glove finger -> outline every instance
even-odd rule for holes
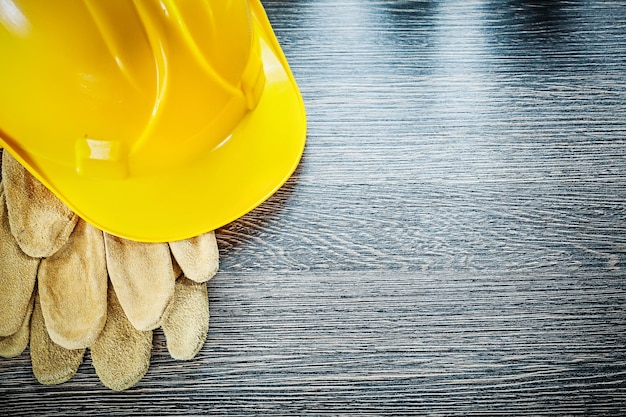
[[[69,380],[76,372],[82,361],[85,349],[69,350],[62,347],[54,343],[50,338],[47,332],[38,295],[35,299],[35,303],[31,321],[30,346],[30,350],[33,373],[40,383],[45,384],[58,384]]]
[[[135,329],[126,317],[116,295],[112,285],[109,286],[107,322],[102,332],[90,349],[94,368],[102,383],[109,388],[118,391],[124,390],[136,384],[145,374],[149,368],[152,343],[152,331],[140,331]]]
[[[104,245],[102,232],[80,219],[67,244],[53,256],[42,260],[38,276],[39,280],[38,286],[42,309],[48,331],[53,341],[66,349],[77,349],[87,347],[93,343],[106,323],[107,279]]]
[[[51,256],[65,244],[76,224],[78,217],[23,167],[7,152],[3,152],[2,176],[5,187],[8,214],[11,230],[21,248],[27,255],[38,258]]]
[[[219,252],[214,231],[196,237],[184,240],[169,243],[172,254],[180,266],[186,277],[197,282],[206,282],[217,273],[219,266]]]
[[[7,337],[0,337],[0,356],[7,358],[11,358],[20,355],[25,349],[28,344],[30,333],[30,321],[34,304],[34,293],[29,303],[27,311],[23,321],[17,332]]]
[[[26,255],[19,247],[10,231],[5,202],[5,196],[1,182],[0,185],[0,336],[8,336],[17,332],[24,320],[34,288],[36,280],[37,270],[40,260]]]
[[[165,309],[174,293],[174,285],[176,278],[175,268],[172,261],[168,245],[164,243],[144,243],[127,240],[105,233],[106,260],[109,276],[123,310],[134,327],[139,330],[151,330],[157,327]]]
[[[165,313],[161,324],[166,338],[168,350],[173,359],[186,360],[193,358],[203,346],[206,339],[209,325],[209,304],[206,283],[198,283],[188,279],[183,276],[176,281],[175,294]]]

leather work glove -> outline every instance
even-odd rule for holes
[[[0,356],[11,357],[20,355],[29,344],[33,373],[42,384],[54,384],[66,381],[76,373],[86,349],[90,350],[94,368],[103,384],[114,390],[123,390],[137,383],[148,370],[152,344],[152,330],[162,327],[170,355],[175,359],[185,360],[193,358],[204,344],[208,329],[209,312],[206,282],[218,271],[219,255],[214,232],[182,241],[165,243],[140,243],[113,236],[90,225],[78,217],[7,153],[3,151],[0,187]]]

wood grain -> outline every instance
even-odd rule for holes
[[[211,325],[208,342],[193,362],[170,360],[161,333],[156,334],[151,370],[135,388],[119,394],[107,390],[99,383],[88,358],[70,382],[52,387],[38,386],[30,370],[28,354],[0,362],[0,415],[533,415],[626,415],[626,7],[619,1],[265,0],[266,9],[301,88],[308,111],[308,145],[298,170],[280,191],[253,212],[217,231],[222,269],[210,283]]]
[[[538,274],[529,279],[528,274],[479,274],[368,273],[338,272],[322,276],[316,273],[276,274],[221,273],[211,284],[212,325],[209,340],[197,360],[183,363],[171,361],[164,350],[162,335],[157,338],[151,369],[137,387],[125,393],[111,393],[97,383],[88,359],[75,378],[62,386],[47,388],[39,387],[27,371],[27,359],[21,358],[2,371],[25,383],[4,385],[3,408],[18,413],[44,415],[82,415],[97,412],[127,415],[286,414],[332,415],[340,414],[405,415],[417,412],[466,415],[504,414],[561,415],[576,411],[586,414],[609,415],[625,411],[622,402],[626,372],[624,304],[626,300],[626,285],[621,274]]]

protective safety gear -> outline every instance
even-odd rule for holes
[[[297,165],[304,148],[306,124],[304,107],[298,88],[259,0],[209,0],[202,2],[170,0],[75,0],[63,3],[4,0],[0,2],[0,48],[3,60],[0,69],[0,145],[9,150],[26,168],[85,221],[116,236],[144,242],[165,242],[185,239],[213,230],[247,213],[274,193],[289,177]]]
[[[188,240],[160,244],[133,242],[104,233],[77,217],[6,152],[2,152],[2,173],[0,185],[0,356],[11,357],[19,355],[29,343],[34,374],[41,383],[50,384],[64,382],[73,376],[81,362],[86,348],[90,348],[93,365],[102,382],[111,389],[120,390],[130,387],[142,378],[149,367],[153,328],[163,328],[170,355],[175,359],[192,359],[203,345],[208,331],[209,313],[206,283],[218,270],[219,255],[214,232],[210,232]]]

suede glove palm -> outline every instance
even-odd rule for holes
[[[7,153],[3,152],[0,188],[0,355],[7,357],[19,355],[29,342],[33,369],[38,381],[47,384],[64,382],[73,376],[81,362],[86,348],[90,348],[93,364],[100,379],[107,386],[116,390],[126,389],[140,380],[149,367],[153,328],[162,327],[170,354],[174,359],[189,359],[195,356],[204,343],[208,329],[208,303],[206,283],[218,270],[219,256],[214,232],[178,242],[160,243],[139,243],[110,235],[86,223],[70,210]]]

